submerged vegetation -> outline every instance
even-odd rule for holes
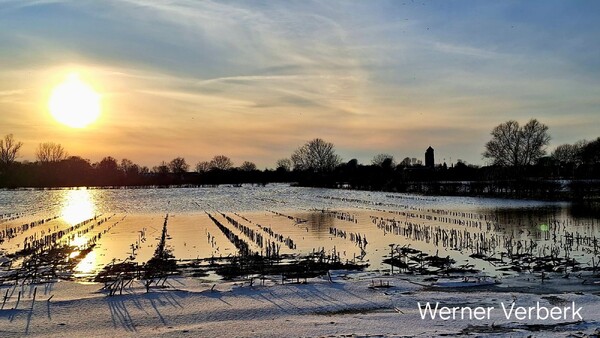
[[[113,261],[96,273],[88,274],[78,274],[76,267],[94,248],[98,240],[118,224],[109,222],[114,215],[109,217],[96,216],[66,228],[57,226],[58,216],[18,226],[6,226],[2,234],[2,241],[8,243],[26,233],[23,248],[14,253],[3,256],[0,280],[1,284],[29,284],[53,282],[62,279],[91,280],[105,284],[102,289],[109,295],[120,294],[136,280],[142,282],[148,293],[152,287],[163,287],[170,276],[181,274],[194,277],[203,277],[212,272],[216,273],[226,279],[248,277],[252,279],[266,276],[279,275],[282,281],[303,279],[325,275],[332,269],[363,270],[368,264],[357,262],[343,262],[338,251],[326,252],[324,248],[306,255],[298,254],[280,254],[281,244],[294,251],[297,247],[289,236],[285,237],[270,228],[253,222],[241,215],[234,214],[250,224],[245,224],[222,212],[216,213],[228,222],[223,223],[210,213],[205,213],[223,234],[237,249],[237,254],[224,257],[214,257],[191,260],[176,259],[168,242],[170,238],[167,231],[169,215],[165,216],[160,236],[152,257],[145,263],[141,264],[135,261],[137,249],[145,242],[146,230],[142,230],[139,238],[132,246],[131,256],[122,261]],[[2,223],[16,221],[24,215],[2,215]],[[73,245],[72,240],[80,237],[88,239],[83,244]],[[41,224],[50,225],[49,232],[34,227]],[[251,250],[251,246],[260,248],[260,251]]]
[[[160,239],[154,254],[152,258],[143,266],[143,278],[147,293],[153,283],[163,286],[169,276],[177,272],[177,264],[171,251],[167,244],[167,232],[168,214],[167,214],[164,221]]]
[[[96,215],[72,225],[64,224],[59,216],[43,217],[31,222],[32,216],[50,211],[43,208],[30,213],[3,214],[0,218],[3,253],[0,270],[0,282],[11,285],[52,282],[63,278],[103,283],[107,295],[120,294],[134,284],[144,285],[147,292],[170,285],[167,280],[176,275],[212,281],[217,279],[240,280],[250,283],[269,281],[302,283],[313,277],[329,275],[331,270],[376,270],[385,274],[411,275],[423,282],[434,282],[441,278],[456,278],[485,275],[508,277],[528,274],[537,283],[544,283],[551,279],[564,278],[593,286],[600,278],[600,245],[597,234],[598,213],[574,210],[580,217],[566,217],[558,211],[537,212],[528,209],[526,217],[514,210],[445,208],[438,204],[438,198],[406,194],[362,193],[353,196],[341,191],[320,190],[320,194],[298,195],[303,201],[289,199],[290,195],[255,187],[250,195],[241,197],[230,196],[235,202],[250,197],[253,212],[216,210],[212,201],[192,203],[196,212],[182,217],[177,208],[162,218],[162,227],[136,216]],[[101,265],[82,270],[79,265],[90,257],[106,254],[120,258],[104,259]],[[115,233],[127,233],[118,254],[110,252],[109,242]],[[295,188],[288,187],[286,191],[296,194]],[[273,192],[266,199],[264,190]],[[128,216],[127,226],[121,225]]]

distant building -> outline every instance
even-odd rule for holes
[[[434,168],[434,150],[430,145],[429,147],[425,153],[425,166],[429,168]]]

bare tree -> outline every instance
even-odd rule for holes
[[[23,144],[22,142],[15,142],[13,134],[9,134],[4,137],[4,139],[0,139],[0,165],[9,165],[15,161],[18,156],[19,151]]]
[[[400,162],[400,166],[406,167],[410,167],[411,165],[411,158],[407,157],[406,157]]]
[[[126,176],[132,177],[137,175],[139,174],[141,170],[139,166],[131,161],[131,160],[125,158],[123,159],[122,159],[120,164],[119,166],[119,170],[120,170],[127,175]]]
[[[257,170],[257,169],[256,165],[252,162],[248,161],[244,161],[240,167],[240,169],[243,171],[253,171]]]
[[[484,158],[490,158],[493,164],[503,166],[521,166],[534,164],[538,159],[546,154],[545,148],[548,144],[550,140],[547,126],[539,122],[535,119],[531,119],[526,125],[520,127],[518,122],[512,120],[501,124],[495,127],[491,133],[493,139],[485,144],[486,150],[483,154]]]
[[[331,171],[332,170],[341,163],[341,159],[335,152],[334,145],[319,138],[317,138],[308,142],[294,151],[291,157],[294,168],[304,170],[313,170],[319,172]]]
[[[42,163],[55,162],[60,162],[68,157],[67,153],[61,144],[50,142],[46,142],[44,143],[40,143],[36,151],[36,157],[38,161]]]
[[[375,156],[374,157],[371,162],[374,165],[382,167],[392,167],[396,165],[395,160],[393,155],[388,154],[384,153],[380,153]]]
[[[233,163],[229,157],[222,155],[218,155],[213,157],[213,158],[210,162],[210,166],[211,170],[215,169],[220,170],[227,170],[232,168],[233,167]]]
[[[162,161],[158,166],[154,166],[152,169],[152,172],[156,174],[163,175],[167,175],[169,172],[169,164],[164,161]]]
[[[208,172],[211,168],[210,162],[206,161],[201,161],[197,163],[195,168],[197,173],[203,173]]]
[[[187,172],[189,168],[189,166],[185,160],[185,159],[181,157],[178,157],[174,159],[168,164],[170,172],[177,174],[182,174]]]
[[[285,158],[277,160],[276,165],[276,169],[279,170],[290,171],[292,167],[292,162],[291,160],[287,158]]]
[[[574,163],[578,162],[578,158],[580,157],[581,148],[576,146],[575,144],[564,144],[556,147],[552,153],[551,152],[551,157],[556,160],[562,163]]]
[[[96,169],[103,175],[109,176],[118,174],[119,170],[119,167],[116,159],[110,156],[108,156],[103,158],[100,162],[95,164]]]
[[[596,165],[600,164],[600,137],[596,138],[598,139],[585,143],[581,150],[580,156],[582,163],[589,165]]]
[[[518,122],[511,120],[495,127],[491,133],[493,139],[486,144],[486,151],[482,154],[486,158],[492,158],[494,164],[505,166],[516,165],[519,156],[520,140],[520,128]]]
[[[540,158],[546,154],[546,147],[549,143],[550,139],[548,132],[548,127],[535,119],[533,119],[521,128],[522,148],[523,148],[521,157],[522,159],[521,165],[530,165],[535,163]]]
[[[135,165],[131,160],[124,158],[123,158],[119,166],[119,170],[123,171],[121,172],[126,172],[132,167]]]

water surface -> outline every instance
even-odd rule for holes
[[[265,249],[259,246],[228,221],[227,217],[262,235],[265,240],[276,242],[283,254],[304,254],[321,250],[338,255],[342,260],[368,262],[371,269],[388,269],[389,265],[382,262],[394,248],[409,246],[433,255],[455,259],[458,265],[471,264],[489,274],[498,274],[497,264],[471,257],[476,252],[501,259],[503,253],[522,245],[521,250],[531,250],[532,254],[547,255],[550,251],[588,264],[598,232],[598,211],[592,207],[576,205],[570,203],[458,197],[438,197],[393,193],[291,187],[283,184],[272,184],[264,187],[252,186],[235,187],[147,189],[80,189],[0,191],[0,226],[5,233],[0,249],[7,255],[17,252],[31,242],[44,236],[78,227],[62,237],[59,242],[84,249],[93,240],[96,246],[77,264],[76,273],[93,274],[107,264],[129,260],[142,263],[152,257],[165,217],[168,213],[168,244],[176,258],[183,260],[236,255],[236,250],[206,213],[211,215],[248,242],[254,251],[264,253]],[[84,225],[80,223],[90,219],[94,219]],[[28,223],[36,226],[24,227]]]

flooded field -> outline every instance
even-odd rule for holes
[[[189,262],[205,262],[236,257],[241,254],[291,260],[317,254],[343,263],[368,264],[367,269],[423,274],[481,273],[494,276],[516,274],[521,272],[546,273],[597,273],[599,248],[597,240],[600,236],[598,212],[591,207],[560,203],[455,197],[436,197],[389,193],[290,187],[286,185],[269,185],[265,187],[236,187],[157,189],[85,189],[0,191],[0,246],[3,279],[29,273],[35,265],[34,279],[50,275],[55,278],[93,279],[103,268],[112,264],[127,262],[142,264],[151,259],[161,240],[162,228],[166,225],[165,245],[182,267]]]

